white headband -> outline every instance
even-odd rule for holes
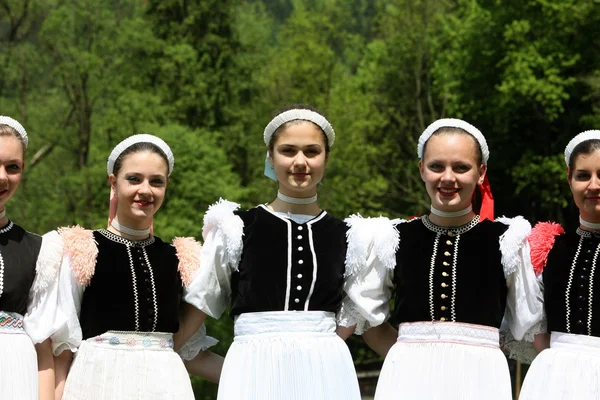
[[[111,152],[107,164],[107,169],[108,175],[113,175],[114,165],[119,156],[126,150],[133,145],[139,143],[150,143],[158,147],[166,155],[168,162],[168,175],[170,175],[174,166],[174,157],[169,145],[161,139],[155,136],[147,134],[138,134],[129,137],[119,143]]]
[[[437,120],[428,126],[419,138],[418,143],[417,151],[419,159],[423,159],[423,151],[426,143],[435,132],[441,128],[445,127],[454,128],[459,128],[465,131],[474,137],[479,144],[482,154],[483,164],[487,164],[489,157],[489,149],[485,138],[481,132],[477,128],[465,121],[459,119],[449,118]]]
[[[264,143],[268,146],[272,136],[279,127],[287,122],[295,120],[303,120],[312,122],[319,126],[326,135],[329,146],[333,146],[335,139],[335,133],[332,126],[327,120],[327,119],[318,113],[310,110],[302,109],[293,109],[281,113],[272,119],[264,130]]]
[[[14,119],[10,117],[4,116],[0,116],[0,124],[4,124],[14,129],[15,129],[22,139],[25,147],[26,149],[28,145],[28,138],[27,133],[23,126],[17,121]]]
[[[569,167],[569,163],[572,153],[576,146],[586,141],[595,139],[600,141],[600,130],[589,130],[581,133],[572,138],[566,147],[564,152],[565,156],[565,162],[568,168]]]

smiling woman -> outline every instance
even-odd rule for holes
[[[574,201],[579,211],[580,227],[566,233],[558,224],[542,223],[535,226],[530,239],[533,252],[538,254],[536,266],[543,274],[545,308],[547,316],[550,348],[542,352],[531,366],[526,376],[520,398],[525,400],[592,399],[600,399],[600,316],[597,305],[600,300],[600,287],[596,272],[600,246],[600,130],[582,132],[573,138],[565,148],[565,162],[568,169],[567,177]]]
[[[544,329],[540,287],[531,264],[526,238],[531,229],[529,223],[522,218],[501,218],[494,222],[490,191],[486,176],[489,151],[485,137],[477,128],[462,120],[443,119],[433,122],[420,136],[417,152],[420,159],[419,169],[431,201],[431,213],[407,222],[399,220],[351,218],[352,227],[348,235],[363,236],[362,246],[355,248],[349,246],[348,252],[354,254],[356,274],[346,281],[345,288],[348,295],[343,307],[344,326],[356,325],[356,330],[374,350],[386,357],[378,382],[375,400],[406,399],[479,399],[512,400],[510,377],[507,362],[500,348],[502,344],[515,356],[525,360],[534,355],[532,343],[535,335]],[[482,204],[479,216],[473,209],[472,198],[478,186],[482,193]],[[390,314],[389,303],[393,294],[395,306],[392,319],[399,322],[398,333],[386,321]],[[500,326],[507,341],[501,343]]]
[[[52,254],[52,249],[56,244],[51,235],[43,238],[26,231],[8,218],[6,205],[18,188],[25,166],[24,157],[28,142],[28,135],[22,125],[12,118],[0,116],[0,388],[1,398],[9,400],[31,400],[38,399],[38,369],[40,386],[39,398],[45,400],[53,398],[54,376],[47,373],[47,366],[53,362],[48,343],[42,344],[45,338],[40,336],[39,322],[43,317],[36,308],[37,301],[43,296],[43,287],[56,278],[56,270],[46,262]]]
[[[218,400],[335,399],[359,400],[360,396],[357,379],[350,353],[342,339],[336,335],[336,315],[341,304],[345,271],[346,225],[320,208],[317,201],[317,188],[324,175],[331,146],[335,139],[335,133],[330,123],[311,106],[297,105],[286,109],[277,114],[265,128],[263,138],[268,152],[265,163],[265,175],[279,183],[277,197],[268,204],[245,211],[238,211],[239,205],[223,200],[210,207],[205,215],[203,233],[205,243],[198,283],[204,290],[198,291],[202,321],[209,315],[218,319],[229,305],[235,322],[235,340],[227,354],[219,386]],[[192,372],[197,359],[186,364]]]
[[[108,158],[107,169],[111,190],[108,228],[91,231],[77,227],[59,228],[62,262],[59,281],[50,289],[59,299],[56,307],[47,306],[48,328],[56,358],[57,397],[64,399],[116,400],[125,399],[194,399],[191,384],[180,356],[172,350],[183,347],[182,353],[192,358],[201,351],[214,369],[207,377],[217,381],[223,359],[215,355],[205,355],[205,350],[217,341],[206,336],[204,326],[199,327],[193,341],[179,342],[173,336],[179,330],[182,302],[195,306],[189,288],[199,266],[200,245],[191,238],[177,238],[171,246],[152,233],[152,219],[162,205],[174,163],[174,157],[168,145],[159,138],[149,135],[134,135],[118,144]],[[181,319],[183,324],[189,316],[187,308]],[[72,354],[76,350],[77,356],[70,367]]]

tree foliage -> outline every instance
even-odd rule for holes
[[[417,169],[416,140],[426,125],[440,117],[462,117],[480,128],[487,138],[491,151],[489,170],[498,215],[523,215],[532,221],[551,219],[570,224],[576,221],[560,153],[570,138],[582,130],[600,127],[600,8],[595,1],[577,0],[244,0],[165,0],[0,0],[0,113],[20,119],[30,134],[24,182],[8,209],[11,219],[40,234],[61,225],[78,223],[88,227],[101,227],[106,221],[108,189],[104,162],[115,143],[134,133],[154,133],[171,143],[176,159],[166,201],[155,222],[156,232],[166,240],[176,236],[201,236],[202,219],[207,206],[222,196],[248,207],[271,200],[277,187],[262,176],[265,152],[262,131],[277,109],[292,103],[311,103],[324,111],[338,133],[320,193],[321,205],[339,218],[355,213],[404,217],[425,212],[430,204]],[[223,353],[232,339],[231,320],[209,321],[209,331],[222,340],[217,350]],[[359,341],[350,342],[358,361],[375,358]],[[212,398],[215,388],[197,380],[198,398]]]

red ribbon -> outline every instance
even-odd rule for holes
[[[484,180],[482,184],[478,185],[482,198],[480,212],[480,221],[487,219],[494,222],[494,201],[490,184],[486,173]]]

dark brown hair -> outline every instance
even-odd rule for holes
[[[600,150],[600,139],[591,139],[580,143],[574,148],[570,156],[568,168],[569,168],[568,174],[568,178],[571,179],[575,166],[575,161],[577,157],[581,154],[590,154],[595,151]]]
[[[167,176],[169,171],[169,164],[168,159],[164,152],[157,146],[151,143],[147,142],[140,142],[132,145],[122,152],[119,156],[115,161],[113,169],[113,173],[116,177],[122,166],[123,161],[129,154],[147,151],[152,152],[159,155],[165,161],[167,168]]]
[[[309,122],[311,121],[299,120],[293,120],[287,122],[283,124],[277,129],[275,131],[271,137],[268,146],[268,150],[271,155],[273,154],[273,149],[277,138],[281,132],[285,131],[288,127],[305,122]],[[309,110],[320,114],[321,115],[326,116],[314,107],[306,104],[294,104],[285,107],[277,112],[276,115],[278,115],[286,111],[296,109],[300,109]],[[330,150],[329,142],[327,136],[323,130],[316,124],[313,125],[317,126],[322,134],[325,144],[325,148],[326,156],[330,155],[329,154]]]
[[[466,135],[472,138],[475,144],[477,153],[476,157],[478,165],[481,165],[483,161],[483,155],[482,157],[481,147],[479,143],[475,137],[466,131],[460,128],[454,127],[442,127],[434,132],[431,137],[436,136],[448,135],[459,134]],[[423,145],[423,159],[425,154],[426,148],[429,140]]]

